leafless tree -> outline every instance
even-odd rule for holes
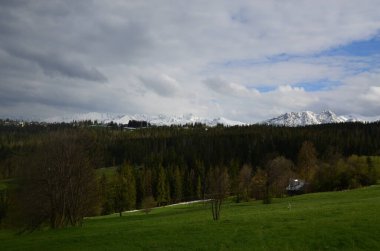
[[[292,161],[287,159],[282,156],[280,156],[275,158],[267,163],[266,171],[267,175],[267,183],[268,189],[271,195],[272,196],[281,197],[285,194],[286,190],[286,186],[288,185],[289,180],[293,175],[292,168],[293,170],[294,165]]]
[[[69,225],[78,225],[82,224],[83,218],[88,215],[93,214],[96,209],[97,201],[97,181],[95,177],[94,169],[91,166],[84,147],[81,143],[81,139],[79,134],[66,131],[62,132],[57,132],[48,134],[46,139],[42,141],[40,146],[34,153],[30,160],[30,165],[24,167],[24,170],[20,184],[19,197],[22,215],[25,217],[27,227],[32,230],[36,228],[48,221],[51,228],[59,228]]]
[[[305,141],[302,145],[297,157],[297,170],[301,177],[302,178],[308,182],[312,182],[317,171],[318,167],[317,151],[316,150],[313,143],[309,141]]]
[[[258,169],[253,177],[252,176],[251,183],[251,190],[253,197],[257,200],[259,200],[264,199],[266,186],[267,182],[267,175],[264,169],[258,168]]]
[[[242,200],[247,201],[249,200],[251,187],[252,171],[252,167],[247,165],[244,165],[240,171],[239,174],[238,194],[238,201]]]
[[[286,190],[289,178],[292,177],[292,171],[293,163],[289,160],[281,156],[268,161],[266,165],[265,169],[259,169],[256,173],[252,180],[252,188],[254,195],[256,199],[262,199],[264,203],[268,204],[272,202],[271,201],[272,196],[283,196]]]
[[[147,196],[149,197],[145,197],[142,202],[142,207],[143,213],[144,211],[147,215],[152,209],[152,208],[156,206],[157,204],[157,202],[155,201],[153,196]]]
[[[220,217],[220,213],[222,204],[224,199],[229,195],[230,189],[230,185],[229,176],[226,168],[220,168],[218,167],[214,169],[210,169],[208,177],[208,181],[209,189],[208,198],[210,199],[213,218],[213,220],[218,220]]]

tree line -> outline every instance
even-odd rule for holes
[[[183,126],[159,127],[151,127],[133,130],[124,130],[121,126],[111,127],[98,126],[87,121],[81,123],[77,122],[70,124],[65,123],[57,124],[32,124],[22,127],[0,125],[0,180],[16,175],[20,157],[29,153],[41,140],[49,132],[68,130],[72,130],[85,135],[88,141],[89,157],[93,167],[97,168],[121,165],[126,162],[134,165],[152,168],[161,165],[166,166],[178,166],[188,169],[194,168],[197,162],[202,162],[206,168],[219,165],[228,165],[236,161],[239,165],[248,164],[254,166],[263,166],[269,157],[279,154],[296,163],[298,152],[304,141],[312,141],[320,159],[326,158],[333,153],[338,153],[345,157],[355,154],[371,156],[380,155],[380,122],[370,123],[343,123],[301,127],[294,128],[259,125],[228,127],[219,126],[210,128],[199,124]]]
[[[124,131],[119,128],[70,127],[64,124],[63,128],[56,125],[40,128],[35,126],[29,131],[28,127],[12,131],[8,126],[0,138],[0,161],[1,179],[12,180],[12,189],[0,189],[0,221],[7,216],[5,220],[8,224],[24,226],[31,230],[47,224],[52,228],[81,225],[85,216],[114,213],[121,213],[126,210],[143,208],[147,212],[153,207],[184,201],[207,199],[211,201],[213,219],[217,220],[220,216],[221,205],[226,197],[233,195],[236,202],[257,199],[269,204],[272,197],[286,196],[285,188],[292,177],[307,180],[308,192],[347,189],[374,184],[379,176],[379,158],[374,156],[379,155],[380,123],[363,124],[359,123],[349,123],[296,128],[262,126],[234,127],[230,128],[222,127],[208,128],[201,125],[178,127],[147,128],[131,131]]]

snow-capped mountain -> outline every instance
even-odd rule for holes
[[[345,115],[340,117],[347,119],[347,122],[371,122],[380,121],[380,116],[364,116],[355,114],[351,114],[349,115]]]
[[[91,113],[85,113],[53,117],[43,120],[43,121],[48,123],[81,121],[90,120],[105,124],[112,122],[119,124],[128,124],[129,120],[146,121],[152,125],[159,126],[182,125],[200,123],[209,126],[215,126],[218,124],[222,124],[226,126],[233,126],[238,125],[240,126],[248,124],[238,121],[229,120],[223,117],[213,118],[207,118],[195,116],[194,114],[187,114],[178,116],[158,115],[150,115],[142,114],[128,115],[105,113],[89,112]],[[368,122],[380,120],[380,116],[372,117],[365,117],[353,114],[349,115],[339,116],[331,111],[324,111],[320,113],[316,113],[309,111],[305,111],[301,112],[290,112],[262,122],[259,124],[286,126],[290,126],[294,127],[297,126],[314,125],[330,123],[357,122]]]
[[[243,122],[230,120],[222,117],[214,118],[212,119],[199,117],[192,114],[187,114],[179,116],[172,116],[162,115],[150,116],[142,114],[132,116],[126,115],[118,119],[112,120],[116,123],[121,124],[127,124],[129,120],[148,121],[151,125],[160,126],[181,125],[198,123],[205,124],[208,126],[215,126],[218,124],[222,124],[226,126],[245,125]]]
[[[51,123],[63,122],[68,123],[75,121],[85,121],[87,120],[96,121],[100,123],[108,123],[114,120],[116,120],[123,116],[122,115],[106,113],[90,112],[88,113],[81,113],[69,115],[51,117],[43,120],[44,122]]]
[[[293,127],[298,126],[314,125],[332,123],[354,122],[359,121],[363,121],[352,115],[346,116],[339,116],[331,111],[324,111],[320,113],[316,113],[309,111],[304,111],[302,112],[292,112],[286,113],[277,117],[267,120],[263,122],[264,124],[273,125],[289,126]]]
[[[245,125],[243,122],[230,120],[222,117],[214,118],[204,118],[196,116],[192,114],[187,114],[179,116],[155,115],[152,116],[143,114],[129,115],[112,114],[91,112],[92,113],[76,114],[71,116],[55,117],[44,120],[46,122],[52,123],[55,122],[64,122],[81,121],[88,120],[95,121],[95,120],[99,123],[106,123],[113,122],[119,124],[128,124],[129,120],[146,121],[152,125],[159,126],[182,125],[200,123],[205,124],[208,126],[215,126],[218,124],[222,124],[226,126]]]

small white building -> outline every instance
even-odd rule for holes
[[[288,194],[290,195],[301,194],[305,192],[306,181],[299,179],[289,179],[289,183],[287,187],[286,188]]]

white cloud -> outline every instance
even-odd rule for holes
[[[180,87],[177,81],[169,76],[165,74],[158,74],[160,75],[152,76],[140,76],[140,79],[145,88],[152,91],[161,96],[166,97],[170,97],[176,95],[178,92]]]
[[[204,83],[211,89],[220,94],[229,96],[246,97],[254,97],[258,95],[259,93],[257,90],[253,89],[248,89],[246,86],[242,85],[232,82],[228,82],[220,78],[212,78],[204,80]]]
[[[309,106],[310,109],[322,108],[325,109],[332,109],[341,114],[346,114],[350,113],[368,116],[375,116],[379,114],[380,106],[379,98],[380,76],[380,72],[364,72],[345,78],[343,81],[342,85],[331,91],[316,92],[315,94],[319,97],[318,101]]]
[[[179,114],[190,112],[203,116],[224,116],[235,120],[256,121],[287,111],[310,109],[319,110],[327,107],[341,113],[352,111],[369,114],[379,113],[378,97],[379,77],[378,73],[380,56],[356,57],[320,56],[316,58],[313,54],[373,37],[380,32],[379,2],[375,0],[351,1],[344,0],[328,1],[184,1],[71,1],[67,2],[35,0],[18,4],[0,3],[0,91],[1,103],[0,116],[6,116],[10,114],[48,116],[61,112],[106,111],[110,112]],[[337,82],[338,86],[328,90],[311,92],[295,87],[299,83],[317,82],[322,80]],[[261,93],[256,90],[269,86],[272,91]]]
[[[370,102],[379,102],[380,100],[380,87],[378,86],[371,86],[368,91],[368,92],[363,95],[362,98]]]

